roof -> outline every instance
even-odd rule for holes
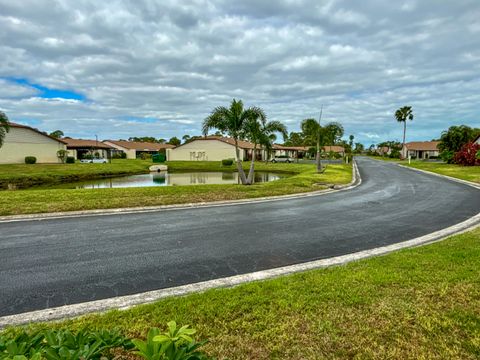
[[[437,151],[438,149],[438,144],[441,142],[437,141],[425,141],[421,142],[410,142],[405,144],[408,150],[433,151]]]
[[[169,144],[154,143],[148,142],[140,142],[120,140],[104,140],[104,142],[108,142],[121,147],[128,149],[132,149],[142,151],[157,151],[162,149],[173,148],[176,146]]]
[[[305,151],[309,151],[307,150],[311,147],[309,146],[286,146],[278,144],[274,144],[273,147],[274,149],[278,150],[282,150]]]
[[[8,122],[9,127],[20,128],[28,129],[35,132],[39,134],[47,137],[58,142],[66,144],[66,143],[63,139],[59,139],[51,136],[35,128],[32,128],[32,127],[20,124],[11,122]]]
[[[211,135],[212,136],[208,136],[194,139],[178,146],[176,148],[183,146],[187,144],[190,144],[196,141],[213,140],[215,140],[219,141],[235,146],[235,142],[233,138]],[[238,144],[239,148],[246,149],[252,149],[254,148],[254,144],[250,142],[242,140],[238,140]],[[261,146],[256,145],[259,147]]]
[[[324,146],[322,147],[325,152],[345,152],[345,151],[344,147],[340,146],[333,145],[331,146]]]
[[[112,149],[112,147],[105,144],[99,141],[94,140],[82,139],[64,138],[63,141],[67,144],[67,148],[87,148],[108,149]]]

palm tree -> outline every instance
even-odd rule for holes
[[[402,151],[402,157],[403,155],[403,149],[405,148],[406,128],[406,124],[407,120],[413,120],[414,117],[411,106],[406,106],[399,108],[395,113],[395,117],[398,122],[403,122],[404,126],[403,136]]]
[[[321,144],[323,139],[322,134],[322,127],[320,126],[320,122],[312,118],[308,118],[303,120],[301,124],[301,129],[305,140],[307,144],[311,145],[316,144],[316,162],[317,172],[321,173],[322,167],[320,158]]]
[[[245,126],[248,121],[253,118],[257,119],[266,117],[263,110],[257,107],[251,107],[245,110],[241,100],[237,101],[233,99],[229,108],[221,106],[214,109],[208,117],[204,120],[202,128],[203,133],[206,137],[210,129],[214,128],[218,130],[222,133],[227,133],[234,141],[237,167],[242,184],[248,184],[242,165],[242,160],[240,156],[240,151],[238,146],[238,142],[244,133]]]
[[[9,125],[9,120],[7,116],[4,112],[0,111],[0,147],[2,146],[6,135],[6,133],[8,133],[10,128]]]
[[[191,136],[187,134],[183,136],[182,139],[184,142],[185,143],[189,141],[191,137],[189,137]]]
[[[251,142],[253,143],[253,152],[249,172],[247,179],[247,184],[252,184],[254,177],[254,165],[257,145],[261,145],[265,150],[270,151],[276,138],[275,133],[282,133],[284,140],[287,138],[288,134],[286,126],[278,121],[273,121],[267,122],[265,114],[261,111],[258,115],[249,119],[246,123],[243,132],[243,136]]]

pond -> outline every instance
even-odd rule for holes
[[[239,184],[240,180],[237,172],[191,172],[171,173],[164,171],[162,172],[118,177],[106,178],[61,184],[48,186],[48,188],[93,189],[106,188],[146,187],[163,186],[195,185],[212,184]],[[257,183],[273,181],[290,176],[291,174],[267,172],[255,172],[254,182]]]

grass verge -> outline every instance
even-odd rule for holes
[[[404,160],[376,157],[370,157],[377,160],[388,161],[411,167],[436,173],[449,176],[460,179],[473,182],[480,184],[480,166],[463,166],[455,164],[449,164],[437,162],[431,162],[416,160],[412,160],[410,164],[408,164],[408,160]]]
[[[144,337],[149,327],[161,326],[171,319],[180,324],[190,324],[198,329],[200,338],[209,338],[205,350],[221,359],[394,359],[478,359],[480,355],[480,274],[478,267],[480,260],[480,229],[452,237],[444,241],[419,248],[408,249],[380,257],[359,261],[342,266],[296,274],[276,279],[242,285],[231,289],[218,289],[182,297],[165,299],[153,304],[138,306],[131,309],[87,316],[58,323],[29,325],[34,329],[55,327],[75,330],[82,329],[118,328],[127,336]]]
[[[260,171],[279,171],[295,173],[291,177],[267,183],[261,183],[249,186],[235,185],[211,185],[177,186],[132,188],[94,189],[63,189],[0,191],[0,215],[10,215],[67,211],[163,205],[243,199],[300,193],[323,189],[326,184],[345,184],[350,182],[352,177],[352,165],[329,165],[323,174],[317,174],[313,164],[284,164],[258,163],[255,168]],[[189,168],[194,165],[206,171],[217,170],[218,163],[197,163],[169,163],[170,169],[174,171],[198,170]],[[234,171],[234,167],[230,167],[228,171]]]

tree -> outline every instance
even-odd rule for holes
[[[395,111],[395,117],[397,121],[398,122],[403,122],[404,126],[403,135],[402,150],[405,146],[406,132],[406,126],[407,120],[408,120],[412,121],[414,117],[411,106],[404,106]]]
[[[63,131],[59,130],[56,130],[52,132],[49,135],[52,137],[59,139],[63,137],[64,135]]]
[[[354,139],[354,135],[350,135],[349,138],[350,153],[351,152],[353,152]]]
[[[330,122],[324,126],[324,144],[322,145],[334,145],[338,143],[343,136],[344,134],[344,129],[342,125],[340,123],[336,122]]]
[[[253,118],[260,118],[265,117],[263,110],[257,107],[251,107],[245,110],[242,101],[233,99],[229,108],[221,106],[215,108],[208,117],[204,119],[202,130],[205,137],[212,128],[218,129],[222,133],[228,134],[234,141],[236,157],[236,162],[238,171],[242,184],[248,184],[242,165],[242,161],[240,157],[240,150],[238,146],[238,141],[244,133],[245,126],[248,121]]]
[[[439,143],[438,147],[440,151],[440,156],[445,162],[449,163],[453,163],[454,159],[455,153],[459,152],[463,145],[473,141],[480,133],[480,129],[473,128],[473,129],[468,126],[464,125],[458,126],[452,126],[447,130],[442,132]]]
[[[302,146],[304,145],[304,141],[303,134],[300,132],[290,132],[288,139],[284,142],[285,146]]]
[[[318,121],[312,118],[308,118],[303,120],[301,124],[302,133],[303,133],[305,141],[308,145],[316,145],[316,164],[317,172],[322,172],[322,167],[320,157],[321,146],[323,145],[323,135],[322,128],[320,124],[320,117]]]
[[[180,145],[181,144],[181,140],[176,137],[172,137],[168,142],[168,144],[170,144],[176,146]]]
[[[3,145],[6,134],[9,132],[10,128],[9,124],[9,120],[7,116],[4,112],[0,111],[0,148]]]
[[[182,139],[184,143],[187,143],[189,140],[190,139],[190,135],[187,134],[183,136]]]
[[[156,141],[157,142],[161,144],[165,144],[167,140],[163,138],[161,138]]]
[[[361,143],[355,143],[355,147],[354,152],[357,154],[359,154],[363,152],[364,150],[364,145]]]
[[[246,121],[242,136],[254,144],[252,157],[249,172],[247,179],[247,184],[252,184],[254,177],[254,165],[257,145],[261,145],[266,151],[271,151],[273,147],[273,143],[276,139],[275,133],[282,133],[284,140],[288,137],[288,133],[285,125],[278,121],[273,121],[267,122],[263,110],[261,110]]]

